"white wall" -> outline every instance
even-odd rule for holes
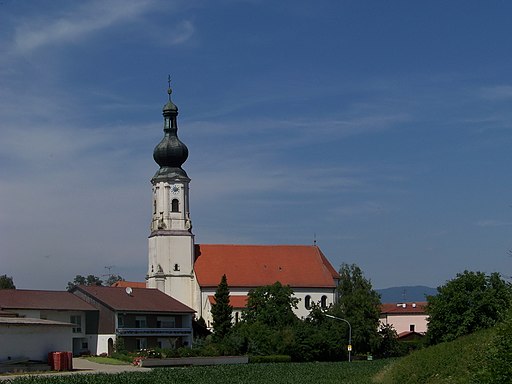
[[[72,351],[72,333],[71,326],[49,325],[20,325],[0,324],[0,360],[6,360],[9,358],[27,357],[32,360],[47,361],[47,356],[49,352],[58,351]]]
[[[292,289],[294,292],[294,297],[298,298],[299,302],[294,310],[295,315],[300,318],[305,318],[309,315],[310,311],[309,309],[305,308],[305,299],[308,294],[311,298],[311,303],[319,304],[323,295],[327,297],[326,303],[327,307],[335,303],[335,289],[325,288],[300,288]],[[207,326],[211,324],[213,320],[211,314],[211,306],[207,297],[215,295],[215,289],[211,289],[204,289],[201,293],[201,306],[195,310],[197,310],[197,317],[201,316],[205,319]],[[243,290],[234,288],[230,288],[230,296],[247,296],[249,291],[248,289]],[[241,311],[236,308],[233,312],[233,320],[235,310]]]
[[[428,316],[424,314],[414,314],[392,315],[388,314],[387,316],[381,319],[381,323],[384,324],[392,325],[398,334],[410,330],[410,325],[415,325],[415,332],[421,333],[425,333],[427,330]]]
[[[91,353],[98,355],[102,354],[103,353],[108,353],[108,338],[112,338],[115,346],[116,339],[116,335],[114,334],[100,334],[98,335],[94,335],[94,338],[96,338],[96,340],[92,340],[92,342],[96,344],[96,346],[95,350],[90,346],[95,344],[91,344],[91,339],[89,342],[89,346],[91,347]]]

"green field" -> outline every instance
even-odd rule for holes
[[[374,383],[373,378],[385,365],[389,364],[389,359],[379,361],[370,361],[331,363],[289,363],[267,364],[229,365],[220,366],[156,369],[150,372],[134,372],[109,375],[101,374],[87,374],[67,376],[40,377],[34,376],[13,379],[10,383],[17,384],[98,384],[102,383],[115,384],[183,384],[187,383],[194,384],[200,383],[217,384],[237,383],[308,384],[329,384],[333,383],[342,384],[359,384]]]
[[[328,363],[283,363],[234,365],[156,369],[150,372],[131,372],[110,375],[100,374],[76,374],[71,376],[57,375],[50,377],[35,376],[29,377],[21,377],[11,380],[11,384],[97,384],[101,383],[118,384],[189,384],[206,383],[210,384],[253,383],[328,384],[332,383],[343,384],[407,384],[510,383],[512,369],[508,369],[512,361],[512,352],[510,348],[510,329],[506,328],[500,332],[505,336],[506,348],[497,353],[496,347],[499,340],[497,330],[491,329],[477,332],[448,343],[443,343],[417,351],[403,358],[383,360]],[[496,367],[505,367],[500,376],[488,376],[496,373]],[[493,359],[499,357],[498,364],[493,365]]]

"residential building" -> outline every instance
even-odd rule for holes
[[[400,338],[408,337],[412,334],[425,334],[427,330],[428,316],[425,309],[427,304],[426,302],[405,302],[403,303],[392,303],[382,304],[380,318],[381,324],[393,326]]]
[[[192,345],[193,336],[192,327],[192,319],[194,310],[156,289],[121,287],[87,286],[76,286],[70,292],[98,310],[94,313],[90,313],[86,320],[86,333],[89,339],[90,350],[93,354],[112,353],[115,345],[122,338],[125,349],[129,351],[158,347],[165,348],[175,348]]]
[[[54,331],[61,333],[69,330],[63,330],[56,323],[71,324],[70,350],[76,355],[89,350],[88,336],[86,335],[85,324],[86,317],[93,316],[97,309],[69,292],[63,291],[31,290],[11,289],[0,290],[0,310],[7,311],[28,319],[34,319],[47,320],[54,323],[39,322],[40,327],[37,329],[46,329],[49,327]],[[31,321],[31,327],[35,326],[36,322]],[[15,320],[21,324],[24,320]],[[47,325],[46,328],[41,325]]]

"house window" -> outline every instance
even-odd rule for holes
[[[124,328],[125,324],[124,326],[124,316],[121,314],[119,314],[118,317],[118,328]]]
[[[239,321],[239,312],[237,312],[239,311],[235,312],[235,323],[238,323]]]
[[[327,307],[327,295],[326,297],[325,295],[321,297],[321,307],[322,309],[326,309]]]
[[[171,211],[174,212],[179,212],[179,200],[177,199],[173,199],[171,205]]]
[[[410,324],[410,332],[415,332],[415,324]]]
[[[147,339],[145,338],[136,338],[136,347],[138,350],[142,350],[147,348]]]
[[[135,325],[136,328],[147,328],[147,324],[146,317],[144,316],[136,316]]]
[[[312,309],[311,308],[311,296],[307,295],[305,298],[305,308],[308,310]]]
[[[157,319],[157,328],[175,328],[176,326],[176,321],[175,317],[169,316],[158,316]]]
[[[70,323],[74,324],[72,331],[74,333],[80,333],[82,332],[81,323],[81,316],[79,315],[71,315],[70,318]]]

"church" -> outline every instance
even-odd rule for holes
[[[234,320],[238,320],[241,312],[246,305],[247,295],[250,290],[257,287],[272,284],[277,281],[292,288],[296,297],[300,300],[295,312],[298,317],[306,317],[313,302],[325,307],[335,302],[339,275],[317,245],[248,245],[226,244],[196,244],[192,228],[190,209],[189,187],[191,180],[183,168],[189,154],[187,146],[178,138],[178,108],[171,100],[172,91],[169,83],[167,103],[163,106],[163,138],[155,147],[153,157],[159,168],[151,180],[152,188],[152,211],[148,249],[148,269],[146,277],[146,287],[158,289],[196,311],[196,318],[203,317],[210,328],[212,320],[210,311],[214,298],[214,292],[225,273],[230,291],[230,302],[234,309]]]

